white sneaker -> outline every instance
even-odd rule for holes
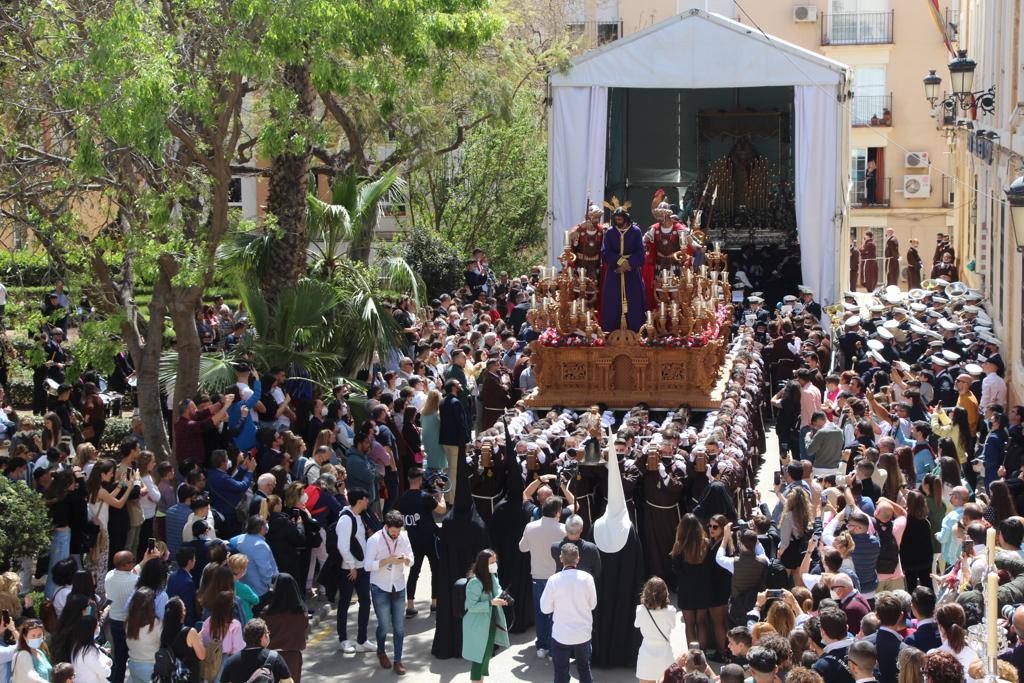
[[[540,659],[544,659],[548,657],[548,651],[542,648],[538,648],[536,652],[538,658]]]
[[[341,643],[341,649],[344,654],[354,654],[356,651],[356,646],[350,641],[346,640]]]
[[[356,643],[355,646],[357,652],[363,652],[376,651],[376,646],[372,645],[367,641],[360,643]]]

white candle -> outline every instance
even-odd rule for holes
[[[591,313],[588,309],[586,312],[586,326],[589,328],[591,325]]]
[[[677,302],[673,302],[672,309],[672,313],[674,318],[678,317],[678,313],[679,309],[678,304]]]
[[[647,318],[647,323],[648,325],[652,325],[653,320],[652,315],[652,313],[649,309],[646,314]]]
[[[663,300],[659,305],[659,310],[660,316],[663,320],[665,316],[665,303]]]
[[[714,248],[715,252],[719,252],[720,250],[720,242],[716,241],[714,245]]]
[[[701,269],[701,275],[705,277],[707,276],[707,266],[702,264]]]
[[[987,564],[990,566],[994,565],[996,549],[996,531],[994,527],[989,527],[986,532],[987,560]]]
[[[536,308],[536,294],[532,292],[531,297],[531,308]]]
[[[669,274],[667,268],[666,270],[662,270],[662,282],[665,284],[669,283],[668,282]]]
[[[582,267],[578,269],[579,277],[580,280],[583,280],[585,276],[585,271]]]
[[[999,585],[998,574],[993,571],[986,574],[985,589],[985,611],[987,638],[986,657],[990,659],[995,657],[998,653],[997,623],[998,619],[998,589]]]
[[[567,246],[569,243],[569,237],[570,231],[565,229],[564,234],[564,241]]]

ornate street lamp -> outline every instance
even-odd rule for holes
[[[939,98],[939,90],[942,80],[940,76],[938,76],[935,70],[930,70],[928,75],[923,79],[926,95],[926,99],[934,106]]]
[[[977,63],[968,57],[966,51],[961,50],[958,54],[948,65],[951,81],[952,92],[940,102],[943,108],[955,119],[958,108],[966,112],[976,107],[985,113],[992,114],[995,108],[995,85],[984,91],[972,91]],[[935,70],[930,70],[928,75],[923,80],[928,101],[934,106],[939,99],[939,90],[942,80]]]
[[[1016,243],[1018,252],[1024,252],[1024,175],[1016,179],[1005,192],[1007,200],[1010,205],[1011,220],[1013,225]]]

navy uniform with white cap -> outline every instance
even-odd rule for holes
[[[949,361],[942,357],[941,352],[932,355],[929,359],[932,369],[935,374],[935,387],[933,404],[945,407],[951,407],[955,405],[957,401],[957,393],[954,386],[954,381],[952,376],[948,370],[950,365]]]
[[[821,305],[814,300],[814,293],[812,289],[801,285],[798,289],[800,293],[801,298],[805,312],[809,313],[816,319],[821,319],[822,313]]]
[[[764,301],[762,292],[754,292],[746,299],[750,306],[745,314],[753,314],[755,317],[755,323],[768,323],[770,319],[769,312],[763,308]]]
[[[844,323],[844,333],[838,338],[838,344],[844,356],[844,370],[848,370],[852,368],[857,357],[860,349],[864,347],[866,339],[860,329],[861,319],[857,314],[846,319]]]

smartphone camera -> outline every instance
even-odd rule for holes
[[[156,548],[156,539],[150,537],[147,542],[147,552],[153,552]]]
[[[768,589],[766,592],[766,598],[770,600],[778,600],[782,599],[783,595],[782,589]]]

